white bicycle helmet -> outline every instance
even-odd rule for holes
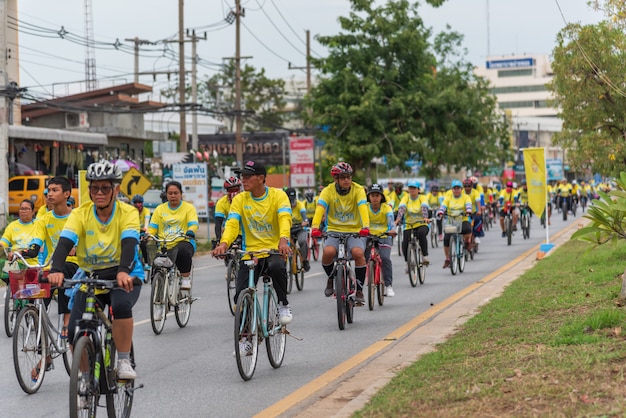
[[[107,161],[103,161],[90,164],[87,170],[86,180],[91,181],[104,180],[108,180],[117,183],[121,183],[123,176],[121,169],[116,165]]]

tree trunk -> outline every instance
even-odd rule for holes
[[[626,301],[626,268],[624,272],[622,275],[622,284],[619,299],[622,302]]]

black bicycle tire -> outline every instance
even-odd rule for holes
[[[378,271],[379,269],[379,275],[377,287],[377,297],[379,306],[381,306],[384,304],[385,292],[384,276],[382,268],[382,266],[379,266]]]
[[[452,275],[456,275],[457,273],[458,260],[457,253],[457,242],[456,244],[457,239],[458,239],[456,234],[453,234],[451,238],[450,247],[449,245],[450,255],[450,270]]]
[[[303,266],[302,257],[300,253],[296,250],[297,251],[296,258],[297,274],[296,272],[295,279],[296,287],[298,291],[302,291],[303,290],[304,282],[304,270]]]
[[[270,288],[268,312],[267,315],[267,324],[268,336],[265,341],[266,343],[266,349],[269,362],[274,369],[279,368],[283,362],[286,349],[286,333],[283,332],[283,328],[280,323],[278,308],[278,302],[274,291]]]
[[[294,263],[293,259],[294,255],[293,255],[288,258],[286,262],[287,274],[287,288],[286,290],[287,294],[291,294],[293,286],[294,279],[293,264]]]
[[[338,326],[340,330],[344,330],[345,326],[346,318],[346,307],[345,302],[347,299],[347,293],[344,287],[344,279],[345,271],[342,265],[336,267],[334,280],[336,301],[337,313]]]
[[[168,287],[166,281],[166,277],[162,270],[158,270],[153,274],[151,287],[150,304],[150,318],[153,332],[158,336],[163,331],[168,311],[167,290]],[[163,295],[165,300],[161,301],[162,307],[162,316],[161,321],[157,321],[155,319],[155,307],[154,309],[155,297],[160,294]],[[165,288],[161,288],[162,285]],[[160,325],[156,324],[159,322]]]
[[[18,312],[15,308],[15,302],[11,296],[11,292],[9,284],[5,288],[4,320],[5,332],[7,337],[11,338],[13,334],[13,330],[15,329],[15,323],[17,318]]]
[[[184,328],[188,324],[191,315],[192,301],[191,289],[187,290],[183,290],[179,288],[177,298],[177,303],[174,308],[176,322],[180,328]]]
[[[33,305],[28,305],[21,309],[15,322],[14,334],[12,338],[13,360],[14,367],[17,379],[20,386],[25,393],[32,394],[37,392],[43,383],[46,371],[45,363],[47,355],[48,346],[47,335],[45,331],[39,334],[41,339],[33,344],[29,344],[24,338],[21,331],[32,326],[21,326],[28,320],[27,316],[31,316],[35,329],[27,329],[28,336],[37,336],[37,325],[40,319],[38,309]],[[36,357],[22,365],[20,359],[25,358],[20,355],[26,355],[30,351]],[[34,367],[39,367],[38,379],[33,383],[31,374]],[[35,348],[36,344],[40,349]]]
[[[352,269],[348,266],[346,266],[346,276],[345,285],[347,290],[346,295],[345,303],[346,315],[346,322],[350,324],[354,322],[354,307],[356,302],[354,297],[347,297],[357,291],[352,287],[356,285],[354,279],[354,273]]]
[[[367,265],[367,279],[368,307],[370,311],[374,310],[376,289],[375,276],[376,262],[371,258]]]
[[[463,273],[465,268],[467,254],[467,250],[465,248],[465,243],[462,237],[462,236],[459,235],[457,239],[458,245],[458,253],[457,257],[458,261],[458,269],[459,273]]]
[[[253,322],[255,306],[253,297],[249,290],[245,289],[239,295],[234,324],[234,336],[235,354],[238,371],[243,380],[248,381],[253,377],[257,362],[258,356],[258,324],[254,325],[255,333],[250,330]],[[239,349],[239,344],[244,338],[252,344],[252,354],[248,355],[242,356]],[[248,358],[250,356],[250,365],[244,368],[243,360]],[[242,320],[246,325],[242,326]]]
[[[512,242],[512,220],[508,215],[505,219],[505,226],[507,241],[507,245],[510,246]]]
[[[85,349],[89,358],[88,363],[88,370],[90,374],[85,380],[90,386],[94,381],[93,375],[96,367],[95,362],[96,353],[93,342],[89,336],[80,336],[74,346],[72,366],[72,370],[70,376],[69,405],[70,418],[78,418],[79,414],[78,396],[79,394],[78,388],[79,382],[79,372],[81,375],[86,371],[81,371],[80,367]],[[88,398],[88,412],[89,416],[95,416],[98,403],[99,394],[96,394],[94,388],[87,388]]]
[[[410,242],[407,251],[407,263],[409,274],[409,281],[412,287],[416,287],[418,282],[419,268],[418,264],[419,262],[417,254],[417,244]]]
[[[563,202],[561,204],[561,208],[563,216],[563,221],[567,221],[567,200],[563,198]]]
[[[233,316],[235,315],[235,308],[234,295],[236,291],[237,268],[235,260],[230,260],[228,264],[227,271],[226,288],[227,286],[227,299],[230,311]]]
[[[425,267],[423,254],[421,250],[421,247],[417,246],[417,252],[418,258],[417,256],[418,264],[417,268],[418,274],[418,278],[420,285],[424,284],[425,281],[426,271]]]
[[[319,242],[315,239],[313,240],[312,241],[312,245],[313,243],[311,250],[314,261],[317,261],[319,257]]]
[[[118,380],[115,368],[117,363],[115,342],[111,339],[110,356],[111,365],[109,369],[110,372],[109,379],[114,380],[116,385],[115,392],[106,394],[106,402],[107,412],[109,417],[124,418],[129,418],[131,413],[134,396],[134,380]],[[132,367],[135,368],[134,348],[131,344],[130,359]],[[122,390],[125,395],[122,395]]]

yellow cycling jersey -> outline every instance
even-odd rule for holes
[[[469,218],[464,215],[472,210],[472,203],[468,194],[462,193],[457,199],[452,192],[450,194],[445,197],[442,203],[441,210],[451,216],[456,216],[460,215],[464,216],[464,220],[469,220]]]
[[[313,228],[318,228],[325,213],[326,214],[327,226],[327,231],[353,233],[359,232],[361,228],[369,228],[370,224],[365,191],[362,186],[353,181],[349,191],[346,195],[340,195],[336,190],[334,182],[323,189],[318,200],[318,206],[312,224]]]
[[[386,204],[390,206],[393,210],[397,210],[397,208],[399,204],[399,199],[397,195],[394,190],[385,190],[383,193],[385,197]]]
[[[515,203],[518,197],[518,192],[514,190],[513,189],[510,193],[505,190],[507,189],[503,189],[500,193],[498,199],[504,202],[508,202]]]
[[[426,198],[428,202],[429,207],[434,210],[438,208],[443,200],[443,194],[439,192],[438,191],[436,195],[431,192],[426,195]]]
[[[71,240],[76,247],[76,251],[79,266],[87,271],[99,270],[120,266],[122,251],[121,241],[126,238],[133,238],[139,241],[139,222],[136,208],[123,202],[115,201],[110,219],[104,222],[97,216],[95,204],[91,202],[87,202],[76,209],[70,215],[60,236]],[[131,276],[140,278],[144,276],[143,267],[138,257],[137,246],[135,246],[134,263],[133,269],[130,273]]]
[[[42,259],[43,263],[47,263],[57,245],[62,232],[68,219],[73,211],[69,214],[65,216],[59,216],[52,210],[47,212],[40,218],[35,221],[35,230],[30,245],[35,244],[43,248]],[[68,256],[65,261],[78,264],[78,260],[76,256]],[[131,218],[137,219],[136,214]]]
[[[478,211],[478,206],[481,202],[481,194],[475,189],[471,189],[470,193],[463,191],[463,193],[469,196],[472,203],[472,212],[475,213]]]
[[[289,242],[292,223],[292,212],[288,196],[282,190],[266,186],[266,191],[264,195],[258,198],[253,197],[250,192],[242,192],[233,198],[221,241],[231,245],[238,235],[242,235],[242,249],[246,251],[256,251],[266,249],[277,249],[280,238],[286,238]]]
[[[218,200],[215,207],[215,212],[214,216],[216,217],[227,218],[230,209],[231,203],[232,202],[228,199],[228,195],[224,195],[219,199]]]
[[[41,218],[43,215],[49,211],[47,205],[45,204],[43,204],[38,210],[35,216],[35,218]]]
[[[518,197],[519,203],[524,204],[528,204],[528,190],[524,191],[522,187],[518,192]]]
[[[404,224],[407,229],[411,229],[416,228],[425,224],[423,213],[423,208],[429,209],[428,201],[425,195],[420,194],[413,200],[408,192],[401,201],[399,205],[399,209],[406,208],[404,215]]]
[[[140,229],[145,230],[147,230],[148,224],[149,226],[150,217],[151,217],[149,208],[143,207],[141,211],[137,210]]]
[[[148,232],[151,235],[155,235],[161,238],[167,238],[179,234],[184,234],[188,231],[197,232],[199,226],[197,213],[194,207],[189,202],[181,201],[177,208],[171,208],[168,202],[159,205],[155,210],[149,223]],[[186,240],[182,236],[167,244],[167,248],[170,249],[174,247],[180,242]],[[191,242],[195,249],[195,243]]]
[[[374,235],[381,235],[386,233],[392,229],[393,225],[393,211],[390,206],[385,204],[381,204],[380,208],[375,212],[372,208],[370,203],[368,206],[369,211],[368,211],[370,222],[370,233]]]
[[[7,248],[9,250],[24,250],[28,248],[34,234],[35,228],[35,221],[24,223],[18,219],[19,220],[14,221],[7,225],[0,241],[3,247]],[[32,265],[37,265],[39,261],[35,258],[30,259],[26,259],[27,264]]]
[[[316,208],[317,206],[318,198],[316,195],[311,202],[305,199],[305,200],[301,202],[304,204],[306,210],[307,218],[308,218],[312,219],[315,213]]]
[[[557,192],[561,194],[559,195],[562,197],[569,197],[572,192],[572,185],[568,183],[564,185],[562,184],[561,184],[557,186]]]
[[[296,201],[294,206],[290,209],[292,209],[292,224],[299,224],[303,223],[306,218],[307,220],[306,214],[306,210],[303,203],[300,201]]]

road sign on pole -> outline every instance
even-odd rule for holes
[[[151,181],[142,173],[138,170],[134,168],[130,168],[125,174],[122,180],[120,191],[130,199],[137,194],[143,195],[145,192],[151,188]]]

